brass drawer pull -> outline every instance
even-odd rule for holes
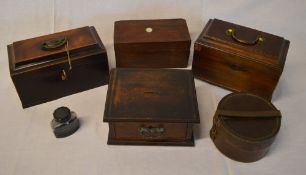
[[[68,40],[66,37],[61,37],[57,38],[54,38],[46,41],[42,43],[41,48],[42,46],[42,50],[50,51],[54,50],[59,49],[66,45],[66,50],[67,58],[69,66],[69,68],[67,72],[65,69],[62,69],[59,73],[61,80],[68,80],[68,71],[69,73],[72,69],[72,66],[70,56],[70,54]]]
[[[141,135],[148,138],[154,138],[162,136],[164,134],[165,130],[163,127],[154,127],[150,126],[148,127],[143,127],[139,128],[139,131],[140,135]]]
[[[235,30],[230,28],[226,30],[226,34],[230,36],[231,36],[232,39],[237,42],[242,44],[249,45],[253,45],[260,44],[264,42],[264,38],[259,35],[257,36],[255,40],[251,41],[247,41],[242,39],[240,39],[236,36],[235,31]]]

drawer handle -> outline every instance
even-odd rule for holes
[[[69,68],[67,72],[65,69],[62,69],[59,73],[61,80],[68,80],[68,71],[69,73],[72,69],[72,66],[71,61],[69,48],[68,39],[65,37],[60,37],[58,38],[54,38],[46,41],[42,43],[42,50],[50,51],[58,49],[66,45],[66,50],[67,58],[69,66]]]
[[[247,40],[240,39],[236,36],[235,31],[235,30],[230,28],[226,30],[226,34],[230,36],[231,36],[232,39],[237,42],[243,44],[247,45],[251,45],[262,44],[264,40],[264,38],[259,35],[257,36],[255,40],[251,41],[247,41]]]
[[[230,68],[235,71],[246,71],[246,68],[243,67],[238,65],[226,62],[227,63],[223,63]]]
[[[143,127],[139,128],[139,131],[140,135],[141,135],[148,138],[154,138],[162,136],[164,134],[165,130],[163,127],[154,127],[150,126],[148,127]]]

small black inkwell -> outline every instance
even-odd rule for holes
[[[70,110],[69,108],[65,107],[60,107],[56,109],[53,114],[54,118],[51,122],[51,126],[55,135],[57,138],[61,138],[66,137],[71,135],[79,129],[80,124],[79,120],[78,120],[75,112],[71,111]]]

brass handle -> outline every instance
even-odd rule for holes
[[[226,30],[226,34],[230,36],[231,36],[232,39],[237,42],[242,44],[249,45],[254,45],[263,43],[264,39],[264,38],[259,35],[257,36],[255,40],[251,41],[247,41],[247,40],[240,39],[236,36],[235,31],[235,30],[230,28]]]
[[[51,50],[58,49],[62,47],[68,42],[66,37],[58,37],[60,38],[56,38],[50,39],[42,43],[42,49],[45,50]]]
[[[163,127],[153,127],[149,126],[151,127],[143,127],[139,128],[139,131],[140,135],[141,135],[148,138],[154,138],[162,136],[164,134],[165,130]]]

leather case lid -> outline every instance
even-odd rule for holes
[[[56,38],[62,37],[66,37],[68,41],[68,47],[70,54],[71,58],[75,56],[80,56],[92,53],[98,53],[105,50],[103,45],[98,37],[93,30],[96,30],[92,27],[87,27],[84,27],[47,35],[25,40],[14,42],[12,46],[14,54],[14,59],[13,61],[16,67],[23,66],[31,64],[35,64],[43,62],[46,62],[62,58],[64,59],[67,58],[67,52],[66,45],[60,48],[53,50],[49,50],[47,51],[42,49],[42,44],[46,41]]]
[[[269,138],[275,136],[279,129],[281,120],[280,116],[275,116],[275,114],[280,114],[276,108],[271,103],[260,97],[253,95],[245,93],[233,93],[228,95],[221,100],[218,107],[218,110],[227,111],[231,111],[231,117],[227,116],[226,115],[222,116],[222,112],[219,116],[224,127],[230,132],[235,135],[248,140],[259,140]],[[235,117],[235,113],[239,114],[239,117],[237,114]],[[245,113],[249,116],[244,116]]]
[[[246,27],[231,23],[216,19],[210,19],[197,41],[198,43],[207,44],[212,47],[215,47],[219,49],[225,50],[232,53],[237,54],[250,59],[254,59],[253,61],[261,62],[261,63],[270,65],[270,66],[282,69],[284,65],[287,52],[289,45],[289,41],[284,39],[284,38],[260,31],[256,30]],[[264,40],[261,42],[255,42],[260,37]],[[249,44],[245,44],[236,40],[236,39],[247,42]],[[229,33],[227,29],[232,29],[235,33]],[[250,44],[250,43],[254,42],[254,44]]]
[[[190,70],[149,69],[128,69],[122,68],[120,69],[113,69],[111,72],[110,84],[108,89],[107,98],[105,106],[104,119],[105,122],[114,122],[125,121],[134,122],[138,121],[159,122],[185,122],[198,123],[200,119],[197,104],[194,81],[192,73]]]
[[[190,37],[187,25],[185,19],[162,19],[158,20],[129,20],[117,21],[115,22],[114,37],[114,44],[121,43],[144,43],[167,42],[173,42],[186,41],[190,42]]]

